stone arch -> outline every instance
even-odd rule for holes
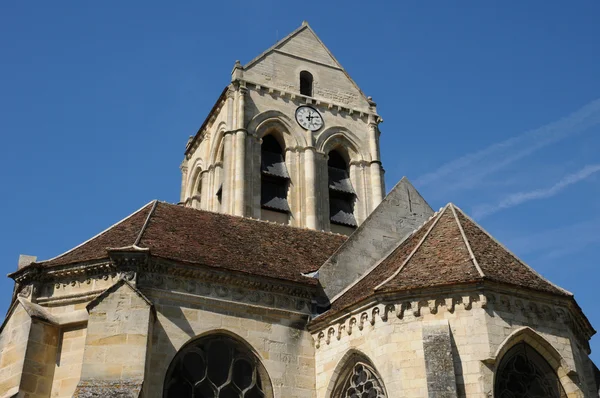
[[[584,397],[583,393],[574,380],[578,379],[577,373],[568,364],[554,346],[538,333],[529,327],[521,327],[509,335],[499,346],[493,356],[483,361],[493,370],[493,377],[491,391],[495,389],[497,372],[504,357],[508,352],[520,343],[525,343],[536,351],[548,364],[556,374],[562,387],[567,393],[567,398]]]
[[[271,110],[260,113],[251,119],[248,125],[248,132],[255,134],[258,139],[270,134],[274,136],[280,143],[284,150],[287,148],[304,147],[307,145],[306,139],[296,128],[293,120],[283,113],[275,110]]]
[[[185,387],[191,383],[187,379],[197,377],[193,388],[217,388],[219,392],[224,392],[229,389],[241,390],[245,393],[255,393],[259,389],[265,398],[273,398],[274,394],[271,380],[263,363],[265,358],[246,341],[236,334],[226,330],[214,330],[194,337],[184,344],[173,357],[166,371],[163,386],[163,398],[175,397],[180,398],[186,398],[188,395],[181,391],[173,391],[179,383]],[[245,386],[234,386],[236,369],[245,374],[244,380]],[[216,351],[225,350],[224,355]],[[247,377],[250,372],[250,381]],[[184,378],[184,382],[178,383]]]
[[[196,159],[192,166],[188,175],[188,179],[186,185],[186,199],[196,195],[197,189],[198,179],[201,172],[205,169],[203,159]]]
[[[347,159],[348,162],[359,161],[366,161],[370,160],[370,155],[366,149],[360,144],[360,139],[348,129],[338,126],[332,126],[323,131],[319,136],[315,145],[317,150],[322,153],[327,154],[333,150],[341,148],[341,153],[346,153]]]
[[[357,365],[364,365],[372,375],[376,378],[378,386],[382,393],[377,397],[388,397],[382,378],[373,363],[366,354],[356,349],[349,349],[342,357],[337,364],[329,382],[325,396],[328,398],[345,398],[342,392]]]
[[[224,134],[226,130],[226,122],[220,122],[216,129],[216,133],[211,137],[212,139],[209,156],[209,165],[213,165],[219,162],[222,157],[223,146],[224,142]]]

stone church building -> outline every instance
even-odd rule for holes
[[[386,195],[380,153],[380,119],[374,100],[365,95],[305,22],[299,28],[245,65],[235,62],[230,80],[195,136],[188,140],[183,161],[180,204],[152,201],[94,237],[55,258],[39,261],[33,256],[20,256],[18,269],[9,275],[15,282],[11,306],[0,328],[0,398],[17,397],[272,398],[443,397],[496,398],[598,397],[599,372],[590,359],[589,339],[595,332],[575,300],[573,294],[551,283],[505,248],[458,207],[450,203],[435,213],[407,179],[403,179]]]

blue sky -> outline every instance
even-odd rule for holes
[[[600,1],[575,2],[548,1],[378,2],[286,2],[280,1],[226,2],[57,2],[3,2],[0,6],[0,167],[1,179],[0,268],[5,274],[16,269],[19,253],[35,255],[42,259],[53,257],[89,238],[153,199],[178,202],[181,162],[187,137],[195,133],[228,80],[235,59],[247,62],[306,20],[367,95],[372,95],[382,116],[382,155],[388,190],[405,174],[435,209],[451,201],[473,216],[498,239],[550,280],[572,292],[594,326],[600,329],[600,314],[597,310],[600,245],[600,54],[598,50]],[[13,283],[4,277],[0,281],[0,313],[5,314]],[[592,338],[592,358],[600,364],[600,337]]]

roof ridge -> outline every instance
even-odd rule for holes
[[[366,277],[372,272],[384,261],[392,254],[403,244],[406,242],[429,221],[438,215],[443,209],[440,209],[432,215],[403,239],[399,239],[398,243],[395,245],[383,255],[381,257],[374,265],[364,272],[362,276],[349,285],[333,297],[330,301],[330,303],[333,303]],[[364,225],[364,223],[360,225]],[[334,256],[332,255],[330,258]]]
[[[456,206],[450,202],[449,205],[452,211],[454,219],[455,219],[466,247],[467,247],[471,260],[482,278],[485,278],[485,275],[478,262],[475,256],[471,246],[468,240],[456,213]]]
[[[301,31],[308,27],[310,29],[307,24],[302,24],[297,28],[281,39],[277,41],[271,46],[265,50],[242,67],[245,69],[255,64],[262,58],[275,49],[280,45],[286,42]]]
[[[157,206],[158,202],[158,200],[154,200],[153,203],[152,207],[149,212],[144,223],[141,228],[140,231],[133,244],[133,247],[140,247],[138,246],[144,233],[149,222]]]
[[[540,274],[534,269],[522,260],[504,245],[495,238],[489,233],[479,224],[469,216],[460,208],[457,206],[455,206],[458,211],[468,220],[470,221],[479,229],[489,238],[495,243],[508,253],[521,264],[524,266],[534,274],[540,278],[545,282],[549,284],[560,291],[570,296],[574,296],[573,293],[553,283],[549,280]]]
[[[381,283],[376,286],[374,290],[378,290],[379,289],[393,279],[398,276],[398,275],[414,255],[418,249],[422,246],[423,243],[429,235],[434,227],[436,226],[441,217],[449,207],[449,204],[445,205],[437,214],[436,218],[432,224],[416,246],[415,247],[400,266],[396,272],[395,272],[389,277]]]
[[[118,225],[126,221],[146,208],[152,201],[146,204],[137,210],[104,230],[83,242],[76,246],[56,256],[49,259],[43,260],[35,263],[39,264],[51,261],[57,259],[66,255],[70,253],[88,243],[102,235]]]

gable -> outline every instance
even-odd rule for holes
[[[299,75],[301,71],[305,70],[313,74],[313,97],[317,99],[322,98],[334,103],[356,109],[368,110],[369,104],[365,95],[308,25],[306,23],[244,66],[243,79],[251,83],[266,87],[276,88],[300,94]]]
[[[341,68],[339,64],[324,46],[311,29],[306,28],[300,30],[298,33],[286,41],[277,46],[277,50],[279,50],[302,58],[334,67]]]

